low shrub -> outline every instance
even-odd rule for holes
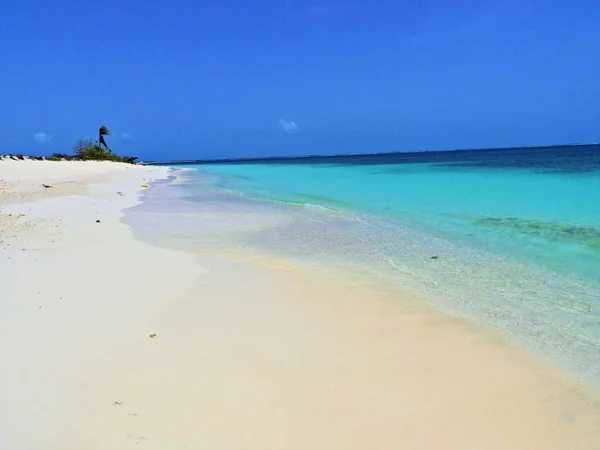
[[[120,156],[114,153],[109,149],[101,146],[91,141],[82,140],[77,143],[74,148],[76,158],[82,160],[108,161],[123,162],[133,164],[137,159],[137,157],[124,156]]]
[[[96,142],[88,139],[81,140],[73,147],[74,155],[59,153],[55,153],[51,156],[46,158],[47,160],[54,161],[68,160],[87,161],[91,160],[96,161],[110,161],[134,164],[138,158],[130,156],[121,156],[113,152],[108,147],[105,140],[105,136],[110,136],[110,132],[104,125],[98,129],[99,137]],[[17,157],[24,158],[18,154]]]

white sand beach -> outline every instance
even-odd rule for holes
[[[225,449],[263,450],[482,449],[600,449],[600,404],[598,394],[582,387],[571,378],[529,354],[504,342],[494,333],[435,311],[417,299],[392,297],[272,261],[262,263],[196,255],[158,248],[135,240],[128,226],[120,221],[122,210],[136,204],[143,186],[168,177],[168,168],[92,162],[5,161],[0,161],[0,399],[0,449],[22,450]]]

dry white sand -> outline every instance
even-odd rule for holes
[[[257,264],[187,254],[156,248],[134,240],[129,229],[119,221],[122,209],[136,203],[140,185],[165,176],[165,169],[114,164],[0,161],[0,180],[4,180],[0,201],[0,349],[2,364],[0,375],[0,448],[13,450],[62,449],[261,449],[600,449],[600,411],[596,396],[525,352],[501,343],[494,334],[440,314],[414,301],[365,292],[359,287],[276,264]],[[40,183],[71,186],[40,190]],[[30,204],[22,201],[49,197]]]
[[[61,196],[86,193],[90,183],[110,181],[115,175],[130,171],[141,173],[148,169],[143,166],[137,166],[112,162],[40,161],[29,160],[21,161],[6,160],[0,160],[0,206],[9,203],[30,201]],[[51,189],[43,188],[42,184],[51,185]]]

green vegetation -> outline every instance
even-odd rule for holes
[[[98,141],[94,142],[90,140],[80,140],[74,147],[74,155],[70,155],[57,153],[46,159],[55,161],[60,160],[79,160],[110,161],[129,163],[134,164],[138,157],[120,156],[112,152],[106,143],[105,136],[110,136],[110,132],[106,126],[100,126],[98,133]]]

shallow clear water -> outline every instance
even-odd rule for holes
[[[370,286],[390,291],[401,289],[416,293],[438,307],[495,328],[514,340],[567,368],[595,387],[600,387],[600,146],[588,147],[408,154],[278,160],[194,166],[195,171],[187,172],[182,182],[163,184],[147,192],[144,204],[129,211],[126,219],[140,238],[188,250],[255,252],[271,254],[300,265],[359,280]]]

